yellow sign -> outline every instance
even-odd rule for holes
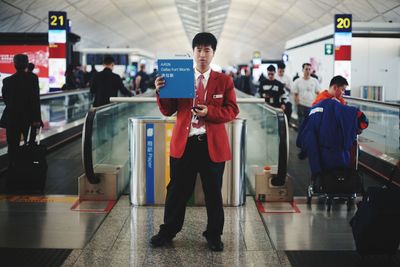
[[[169,183],[170,181],[170,163],[169,159],[170,153],[170,144],[172,136],[172,133],[174,125],[173,123],[166,123],[165,126],[165,183],[166,187]]]
[[[350,14],[336,14],[334,20],[335,29],[335,33],[342,32],[351,32],[352,30],[352,15]]]
[[[257,58],[261,58],[261,52],[259,51],[254,51],[253,54],[253,59]]]
[[[62,11],[49,11],[48,19],[49,25],[49,30],[56,30],[67,29],[67,13]]]

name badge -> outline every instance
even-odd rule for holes
[[[217,94],[213,95],[213,97],[214,99],[221,98],[224,96],[221,94]]]

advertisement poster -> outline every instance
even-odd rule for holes
[[[49,68],[49,83],[51,88],[62,88],[62,87],[65,83],[65,73],[66,59],[64,58],[49,58],[49,64],[52,68]]]
[[[13,60],[14,55],[19,54],[25,54],[28,56],[29,62],[35,64],[35,69],[32,71],[38,76],[39,80],[40,93],[43,94],[48,92],[49,90],[48,68],[49,64],[48,60],[49,52],[48,46],[44,45],[0,45],[0,89],[2,86],[2,80],[7,77],[15,73],[16,71],[14,67]]]

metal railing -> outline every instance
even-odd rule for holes
[[[364,153],[360,153],[359,164],[376,175],[387,180],[394,178],[396,184],[400,184],[400,177],[391,177],[391,170],[394,169],[397,163],[400,159],[400,104],[384,102],[346,96],[345,97],[347,104],[359,108],[367,117],[369,121],[369,127],[363,131],[359,138],[360,150]]]
[[[127,130],[128,117],[135,113],[134,106],[130,106],[127,103],[123,104],[112,103],[107,105],[89,109],[84,120],[82,139],[82,162],[86,176],[90,184],[96,184],[100,182],[99,176],[94,171],[94,166],[98,163],[115,163],[115,158],[119,151],[112,151],[117,149],[112,144],[113,140],[119,133],[119,131]],[[141,96],[152,95],[150,91],[137,97],[127,98],[130,99],[134,99],[138,102],[143,103],[143,99],[148,99]],[[121,125],[126,118],[126,126]],[[103,158],[108,157],[108,160]]]
[[[251,124],[252,120],[256,126],[261,130],[261,136],[259,142],[264,143],[265,151],[260,151],[260,155],[256,162],[249,160],[245,165],[250,165],[257,164],[263,166],[266,164],[277,165],[277,175],[274,184],[278,185],[284,183],[286,178],[287,170],[289,148],[287,119],[283,111],[265,104],[264,99],[257,98],[249,96],[237,91],[238,96],[237,101],[240,106],[241,112],[246,120]],[[99,179],[94,172],[93,147],[92,139],[95,132],[100,130],[99,128],[95,130],[93,126],[96,120],[96,114],[100,114],[104,113],[108,110],[116,112],[123,106],[126,111],[143,104],[143,107],[139,110],[126,112],[130,117],[137,116],[149,115],[149,105],[154,104],[151,109],[153,112],[152,116],[156,114],[160,115],[156,103],[153,90],[147,93],[148,97],[113,97],[109,99],[113,104],[97,108],[90,109],[85,119],[82,143],[83,164],[87,178],[90,183],[98,183]],[[251,156],[256,150],[260,150],[260,146],[256,142],[247,146],[248,151],[252,151]],[[128,115],[120,116],[116,113],[115,120],[124,120]],[[270,124],[273,129],[273,133],[267,133],[270,129],[265,125]],[[259,117],[260,121],[254,121],[253,114]],[[254,140],[249,133],[246,138]],[[128,125],[128,120],[121,122]],[[251,133],[254,131],[250,128],[248,128]],[[265,138],[270,138],[268,142]],[[135,105],[130,104],[135,102]]]
[[[258,108],[265,110],[276,117],[277,124],[278,148],[278,152],[277,173],[276,177],[272,181],[273,185],[283,185],[285,182],[287,173],[289,150],[289,139],[288,124],[286,116],[282,109],[273,107],[265,103],[265,100],[262,98],[258,98],[244,93],[237,90],[236,92],[238,99],[238,103],[257,103]],[[251,146],[248,146],[248,149],[251,150]],[[268,131],[268,128],[265,130]],[[274,120],[273,118],[270,119]]]

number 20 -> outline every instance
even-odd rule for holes
[[[338,18],[337,21],[337,28],[341,29],[344,28],[349,28],[350,26],[350,19],[348,18]]]

